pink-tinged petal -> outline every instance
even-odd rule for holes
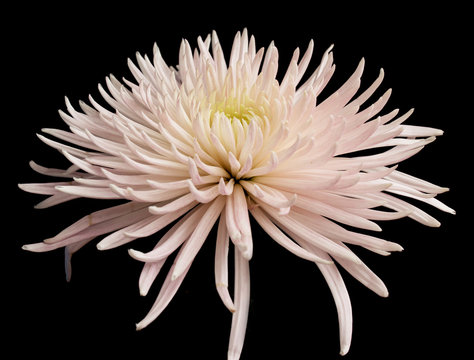
[[[253,159],[251,155],[248,155],[246,159],[244,164],[238,172],[236,176],[237,179],[239,179],[243,177],[252,167],[253,163]]]
[[[194,259],[212,228],[225,205],[225,200],[223,197],[219,197],[208,205],[203,205],[207,207],[205,213],[189,238],[183,246],[181,256],[177,259],[172,278],[173,280],[179,277],[190,265]]]
[[[145,262],[155,262],[166,258],[178,248],[183,242],[187,240],[196,227],[206,211],[206,207],[198,206],[186,214],[178,223],[173,226],[150,252],[144,253],[130,248],[129,253],[134,259]],[[134,237],[139,234],[127,232],[126,235]]]
[[[235,251],[235,269],[234,302],[236,310],[233,314],[232,318],[232,322],[228,353],[228,360],[238,360],[240,356],[243,346],[247,324],[250,299],[250,281],[249,262],[242,255],[240,251]]]
[[[377,194],[371,194],[371,198],[383,200],[385,201],[384,206],[385,207],[392,209],[396,211],[409,211],[408,217],[423,224],[427,226],[434,227],[440,227],[440,222],[430,215],[415,206],[395,197],[385,193],[379,193]]]
[[[146,296],[149,290],[164,264],[167,259],[167,256],[163,256],[158,260],[154,262],[146,262],[143,267],[140,275],[139,282],[139,290],[141,296]],[[175,238],[176,240],[176,232],[181,231],[180,227],[186,220],[187,216],[182,219],[169,230],[158,242],[153,249],[161,248],[162,250],[164,245],[168,244],[170,239]]]
[[[145,174],[152,174],[164,176],[164,175],[175,176],[185,176],[188,172],[187,167],[183,164],[177,163],[173,164],[179,164],[179,166],[171,168],[167,165],[163,164],[159,165],[153,164],[155,165],[144,164],[133,159],[129,157],[122,153],[121,157],[129,167],[129,169]]]
[[[103,177],[107,178],[114,183],[120,185],[132,186],[141,185],[147,185],[152,177],[147,175],[139,174],[129,174],[125,175],[110,171],[104,168],[102,168]]]
[[[52,250],[84,241],[85,239],[94,238],[101,235],[112,232],[127,226],[141,221],[150,217],[146,208],[117,217],[90,226],[81,231],[76,232],[72,235],[66,237],[62,236],[58,238],[53,238],[47,239],[42,243],[24,245],[23,248],[30,251],[37,252],[43,252]]]
[[[60,232],[52,238],[48,239],[48,242],[54,242],[66,239],[94,225],[130,214],[133,212],[140,210],[148,206],[146,203],[141,203],[127,202],[127,203],[104,209],[97,211],[85,216]]]
[[[340,354],[345,355],[349,351],[352,335],[352,308],[348,292],[341,275],[335,264],[328,265],[317,263],[316,264],[323,275],[329,287],[334,299],[338,313],[340,337]],[[308,243],[299,239],[301,246],[305,247],[319,256],[330,260],[330,257],[325,253],[311,244]]]
[[[87,238],[81,241],[64,247],[64,254],[65,252],[64,261],[65,268],[66,282],[70,282],[72,274],[72,266],[71,262],[72,258],[72,255],[92,240],[95,238],[93,237],[89,238]]]
[[[188,186],[191,193],[194,197],[195,200],[202,203],[208,203],[212,201],[217,197],[219,196],[219,185],[217,185],[206,187],[202,190],[201,189],[197,189],[191,180],[188,180]]]
[[[240,163],[232,152],[229,152],[228,155],[228,159],[231,169],[231,173],[234,177],[237,174],[241,167],[241,163]]]
[[[53,140],[51,140],[43,136],[44,135],[37,134],[38,138],[46,144],[55,149],[60,151],[61,152],[66,152],[80,158],[83,158],[88,156],[92,154],[92,153],[77,149],[73,147],[66,145],[63,144]]]
[[[201,161],[201,160],[197,153],[194,158],[194,160],[197,166],[210,175],[228,178],[230,177],[227,171],[221,167],[214,166],[212,165],[208,165]]]
[[[254,207],[254,208],[250,210],[252,215],[259,224],[266,232],[270,236],[279,244],[286,249],[296,255],[304,259],[315,262],[319,262],[329,264],[333,262],[321,258],[299,246],[284,234],[258,207]]]
[[[308,191],[313,191],[326,189],[335,185],[341,177],[341,174],[336,174],[332,177],[315,175],[310,177],[309,176],[303,177],[292,177],[291,182],[286,180],[289,178],[282,176],[258,176],[253,179],[254,182],[263,184],[278,189],[285,191],[298,193]]]
[[[121,197],[108,188],[82,186],[66,185],[66,186],[62,185],[60,186],[56,186],[55,189],[62,192],[72,195],[77,196],[89,198],[100,199],[120,199]]]
[[[79,198],[79,196],[62,193],[57,193],[38,203],[33,207],[36,209],[45,209],[65,202]]]
[[[269,161],[263,166],[254,168],[246,173],[246,174],[241,175],[248,178],[265,175],[265,174],[269,173],[277,167],[279,162],[278,157],[275,152],[271,152]]]
[[[357,68],[350,78],[334,93],[331,95],[316,107],[319,117],[326,113],[336,111],[346,105],[347,103],[357,91],[360,85],[360,78],[362,74],[365,62],[363,58],[359,63]]]
[[[421,179],[415,177],[399,171],[394,171],[386,178],[389,180],[393,180],[397,182],[401,183],[423,192],[439,194],[445,192],[449,190],[448,188],[438,186]]]
[[[424,137],[439,136],[443,135],[443,131],[438,129],[427,127],[408,125],[401,125],[402,129],[403,129],[401,134],[400,135],[400,136],[405,137]]]
[[[236,247],[242,247],[242,235],[241,231],[238,226],[235,215],[234,199],[234,195],[226,197],[226,203],[224,213],[226,220],[227,233],[229,234],[230,238]]]
[[[215,257],[215,279],[217,291],[223,303],[231,312],[235,312],[235,307],[228,290],[228,262],[229,240],[225,217],[222,213],[219,220],[216,244]]]
[[[191,264],[189,263],[186,268],[182,269],[179,275],[175,277],[175,269],[177,264],[181,258],[184,248],[183,246],[178,254],[175,260],[173,265],[169,271],[167,276],[162,286],[159,294],[155,302],[149,312],[142,321],[136,324],[136,329],[140,330],[146,327],[154,320],[158,317],[167,306],[174,296],[178,290],[184,279],[189,269]],[[156,271],[156,267],[154,270]]]
[[[223,178],[220,178],[218,186],[218,190],[220,195],[228,196],[232,194],[234,190],[234,186],[235,182],[233,178],[226,182],[225,182]]]
[[[314,213],[320,215],[327,217],[339,222],[352,226],[364,229],[375,231],[381,231],[382,229],[375,223],[367,219],[357,215],[357,213],[350,213],[338,208],[313,199],[308,198],[300,195],[296,200],[296,204],[295,206],[309,211]]]
[[[101,151],[101,149],[82,137],[72,133],[57,129],[42,128],[42,131],[47,134],[52,135],[59,139],[81,147],[86,148],[97,151]]]
[[[219,163],[227,165],[224,167],[227,167],[228,163],[228,152],[222,143],[222,142],[219,136],[217,136],[212,130],[209,134],[212,143],[214,147],[214,157],[219,160]]]
[[[388,297],[388,291],[385,285],[381,279],[375,274],[364,264],[356,264],[352,262],[342,259],[335,257],[335,260],[356,279],[368,288],[375,292],[377,294],[382,297]]]
[[[160,260],[155,262],[145,263],[140,274],[139,281],[139,291],[141,296],[146,296],[153,283],[167,259],[168,258],[164,258]]]
[[[70,185],[73,183],[71,182],[55,182],[51,183],[36,183],[22,184],[18,184],[19,188],[23,190],[24,191],[37,194],[48,195],[53,195],[58,193],[58,190],[54,187],[59,186],[65,186]]]
[[[82,170],[90,174],[95,175],[99,177],[102,177],[102,171],[100,167],[93,165],[75,156],[64,150],[62,152],[65,157],[73,164],[75,165]]]
[[[372,208],[380,206],[384,204],[384,200],[377,200],[370,198],[368,198],[363,195],[355,194],[351,197],[349,197],[335,193],[327,192],[307,192],[302,195],[314,199],[327,204],[344,209],[353,209],[357,211],[361,209]]]
[[[63,178],[70,178],[74,176],[80,176],[81,174],[75,171],[79,169],[77,166],[73,165],[71,169],[65,170],[61,169],[47,168],[39,165],[34,162],[35,161],[30,161],[29,164],[32,169],[38,173],[44,175]]]
[[[258,131],[258,126],[254,120],[251,120],[248,127],[247,134],[244,144],[241,149],[238,159],[241,164],[245,164],[245,163],[250,154],[252,156],[251,151],[254,146],[256,137],[257,129]]]
[[[241,180],[240,183],[249,193],[268,205],[278,209],[281,215],[287,214],[290,210],[291,206],[296,202],[297,196],[296,194],[289,194],[288,198],[280,192],[264,185],[260,184],[260,186],[253,182]]]
[[[357,103],[358,104],[362,104],[366,102],[378,88],[382,82],[384,77],[384,70],[380,69],[379,75],[369,88],[368,88],[353,101]]]
[[[376,220],[383,221],[399,219],[405,217],[409,216],[413,211],[408,209],[404,210],[394,211],[385,211],[370,209],[347,209],[347,211],[358,215],[370,220]]]
[[[192,182],[196,185],[200,185],[204,183],[201,176],[200,177],[199,171],[196,164],[194,160],[190,158],[188,158],[188,164],[189,174]]]
[[[239,229],[242,236],[241,238],[241,242],[239,246],[240,251],[242,251],[242,255],[248,260],[252,257],[253,251],[252,232],[251,232],[249,215],[248,214],[247,202],[245,194],[241,185],[237,183],[234,187],[233,198],[233,210],[236,223]]]
[[[261,207],[270,215],[273,220],[273,222],[281,226],[283,230],[287,230],[297,235],[306,241],[324,251],[332,255],[341,257],[357,263],[361,263],[361,261],[355,254],[310,228],[310,224],[304,219],[292,212],[285,216],[280,216],[270,207],[262,203],[258,202]]]
[[[183,195],[187,193],[187,189],[183,188],[177,188],[170,190],[156,189],[136,190],[131,187],[124,188],[120,188],[113,184],[108,187],[115,193],[119,195],[124,198],[135,201],[140,202],[147,202],[151,203],[172,200]]]
[[[156,215],[163,215],[169,213],[174,212],[192,203],[196,203],[194,195],[189,193],[180,197],[175,200],[173,200],[165,205],[159,206],[154,205],[149,207],[150,213]]]
[[[191,209],[195,204],[191,204],[182,208],[178,211],[160,216],[149,215],[148,209],[142,209],[147,212],[149,216],[137,222],[135,222],[108,236],[103,239],[96,245],[99,250],[108,250],[123,245],[136,239],[136,238],[147,237],[159,231],[167,226]]]
[[[332,240],[338,242],[342,242],[361,246],[372,251],[380,250],[385,252],[396,251],[402,251],[403,249],[400,245],[372,236],[351,231],[350,231],[330,220],[320,215],[315,214],[299,208],[294,208],[292,215],[315,231]]]

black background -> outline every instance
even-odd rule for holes
[[[454,216],[421,206],[441,221],[441,229],[428,228],[407,219],[382,224],[384,239],[399,242],[406,250],[384,258],[356,248],[357,253],[385,282],[391,295],[384,300],[343,273],[353,304],[354,328],[352,347],[345,359],[429,358],[442,355],[452,359],[468,352],[472,318],[471,271],[470,261],[472,233],[467,231],[468,213],[466,204],[472,196],[471,154],[472,93],[471,46],[465,8],[451,1],[449,7],[402,5],[357,6],[285,3],[260,6],[238,2],[189,4],[177,2],[166,6],[135,1],[101,7],[83,2],[68,2],[69,6],[25,6],[5,10],[3,23],[3,76],[2,187],[4,192],[2,279],[2,352],[15,351],[18,359],[44,356],[55,358],[76,354],[111,358],[128,354],[134,358],[167,359],[225,359],[231,316],[220,302],[214,287],[213,269],[214,243],[212,235],[203,247],[176,297],[157,321],[138,333],[134,325],[145,316],[160,288],[156,283],[146,298],[139,296],[137,283],[141,265],[129,257],[125,247],[99,253],[92,244],[74,256],[72,282],[64,281],[62,250],[38,255],[20,250],[22,245],[47,238],[92,210],[108,206],[100,201],[78,200],[45,210],[32,209],[43,197],[20,192],[16,183],[50,180],[34,173],[27,164],[32,159],[44,166],[59,167],[67,165],[60,155],[39,141],[35,134],[45,127],[66,128],[57,114],[66,94],[74,104],[91,94],[99,100],[97,87],[111,72],[118,78],[132,79],[125,62],[137,52],[150,54],[156,41],[169,65],[176,65],[181,38],[187,38],[194,48],[197,38],[216,30],[225,50],[229,51],[235,32],[247,28],[256,38],[258,47],[267,47],[273,39],[279,49],[281,68],[283,72],[296,46],[305,49],[310,39],[315,39],[315,55],[309,69],[316,67],[323,52],[333,43],[337,71],[325,95],[338,87],[353,71],[362,56],[367,60],[362,84],[368,87],[383,66],[386,75],[382,89],[394,88],[386,111],[398,108],[403,112],[415,107],[415,112],[408,123],[445,129],[444,135],[398,169],[452,189],[438,198],[459,212]],[[337,315],[331,295],[316,267],[284,251],[258,228],[254,236],[255,250],[251,265],[252,294],[248,328],[242,359],[340,359]],[[135,248],[146,250],[153,246],[157,238],[138,240]]]

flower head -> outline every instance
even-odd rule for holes
[[[137,65],[129,60],[129,66],[135,80],[122,83],[112,76],[106,79],[107,91],[99,85],[100,92],[109,107],[104,107],[90,97],[91,106],[81,102],[78,112],[66,98],[67,113],[59,111],[70,130],[46,129],[42,131],[58,140],[39,135],[40,139],[63,154],[73,164],[66,170],[46,168],[31,162],[32,168],[41,174],[68,179],[63,182],[19,185],[23,190],[51,196],[38,204],[37,208],[45,208],[80,197],[100,199],[124,199],[123,203],[90,214],[43,242],[23,246],[27,250],[39,252],[65,247],[68,279],[71,255],[96,237],[105,235],[97,245],[100,250],[111,249],[154,234],[171,224],[170,228],[149,253],[129,249],[130,256],[145,263],[139,281],[140,293],[145,296],[169,255],[178,252],[154,304],[146,317],[136,325],[138,329],[144,328],[159,316],[176,293],[210,231],[217,224],[215,275],[217,291],[226,307],[233,312],[228,359],[238,359],[243,346],[249,305],[250,289],[249,261],[252,256],[253,243],[250,216],[279,244],[299,257],[316,263],[328,283],[338,309],[341,353],[347,353],[351,342],[352,320],[350,300],[336,262],[362,283],[381,296],[388,296],[386,286],[345,244],[357,245],[382,255],[403,249],[400,245],[355,230],[381,231],[377,221],[409,217],[427,226],[439,226],[439,221],[405,200],[416,199],[448,212],[455,212],[436,199],[436,195],[448,190],[398,171],[397,164],[415,154],[441,134],[441,130],[404,124],[413,111],[400,115],[397,110],[380,114],[390,96],[390,89],[369,106],[364,105],[383,81],[383,71],[368,88],[358,94],[364,65],[363,59],[350,78],[333,94],[320,101],[320,94],[334,73],[332,46],[325,52],[317,69],[300,85],[313,53],[312,40],[303,55],[296,49],[282,81],[277,81],[278,51],[272,42],[266,51],[256,48],[255,40],[244,31],[236,36],[227,62],[216,34],[197,41],[198,47],[193,51],[186,40],[182,41],[177,68],[168,66],[155,45],[152,59],[137,54]],[[228,244],[235,246],[235,277],[233,298],[228,291]]]

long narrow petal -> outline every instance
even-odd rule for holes
[[[228,262],[229,240],[225,217],[222,213],[219,220],[216,244],[215,257],[215,279],[217,291],[223,303],[231,312],[235,312],[235,307],[228,290]]]
[[[145,296],[148,292],[151,286],[158,275],[160,271],[167,259],[167,256],[163,256],[158,260],[154,262],[145,262],[140,275],[139,282],[139,287],[140,295]],[[176,232],[180,229],[180,225],[187,219],[183,218],[168,231],[158,242],[155,246],[154,249],[158,248],[167,243],[170,238],[174,237]]]
[[[157,318],[167,306],[174,296],[178,290],[184,279],[189,269],[191,264],[187,264],[189,265],[181,271],[179,276],[174,276],[176,264],[182,256],[183,248],[178,254],[173,265],[169,271],[167,276],[162,286],[159,294],[155,302],[149,312],[142,321],[136,324],[136,329],[140,330],[144,328]]]
[[[161,215],[176,211],[194,202],[195,202],[195,198],[193,194],[186,194],[172,201],[165,205],[161,206],[150,206],[149,209],[150,213],[157,215]]]
[[[352,335],[352,308],[348,292],[341,275],[335,264],[329,265],[317,263],[316,264],[327,282],[335,302],[337,310],[339,322],[340,338],[340,354],[345,355],[348,351],[350,347]],[[307,242],[301,242],[301,246],[308,248],[322,258],[330,259],[328,255]]]
[[[326,264],[331,264],[332,262],[325,259],[321,258],[299,246],[284,234],[258,207],[254,207],[250,212],[264,230],[269,235],[279,244],[286,249],[296,255],[304,259],[315,262],[320,262]]]
[[[236,222],[242,236],[240,250],[245,258],[249,261],[252,256],[253,250],[252,235],[249,218],[246,197],[242,187],[239,183],[234,186],[233,198],[233,202],[234,214]]]
[[[271,208],[263,203],[259,203],[262,208],[270,215],[275,223],[280,225],[283,229],[296,234],[306,241],[307,241],[320,249],[330,254],[336,255],[361,264],[361,260],[352,252],[336,243],[314,230],[310,228],[309,224],[306,224],[306,219],[299,219],[297,215],[292,213],[286,216],[280,216]]]
[[[155,262],[167,257],[179,247],[192,233],[207,209],[201,205],[191,211],[169,230],[170,235],[166,234],[167,236],[161,239],[154,249],[149,252],[145,253],[130,248],[129,253],[134,259],[145,262]],[[128,236],[134,236],[134,234],[127,233]]]
[[[186,207],[182,208],[178,211],[160,216],[151,215],[140,221],[132,224],[106,237],[97,244],[97,248],[100,250],[108,250],[117,247],[141,237],[145,237],[154,234],[168,225],[177,219],[192,208],[195,205],[191,204]]]
[[[232,322],[228,353],[228,360],[238,360],[240,356],[243,346],[247,324],[250,299],[250,281],[249,262],[242,256],[241,252],[236,249],[235,254],[235,282],[234,301],[236,310],[233,315]]]
[[[207,210],[194,230],[190,237],[183,246],[181,255],[176,263],[173,274],[172,279],[178,278],[190,265],[203,244],[225,205],[225,200],[223,197],[219,197],[207,206]]]

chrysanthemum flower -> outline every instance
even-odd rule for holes
[[[124,84],[112,76],[106,79],[108,92],[99,85],[100,92],[109,106],[104,107],[90,97],[91,106],[81,101],[79,112],[66,99],[67,113],[59,112],[70,130],[42,129],[62,143],[39,134],[40,139],[63,154],[73,165],[65,170],[46,168],[31,162],[31,167],[39,173],[69,180],[40,184],[20,184],[22,190],[51,196],[36,206],[46,208],[75,198],[124,199],[124,203],[91,213],[44,242],[23,246],[26,250],[41,252],[64,247],[69,278],[71,255],[96,237],[107,234],[96,246],[101,250],[110,249],[153,234],[172,224],[153,249],[146,253],[131,249],[130,256],[145,263],[139,281],[140,294],[145,295],[169,256],[178,251],[154,305],[137,327],[141,330],[158,317],[175,295],[198,252],[217,222],[215,278],[217,291],[226,307],[233,313],[228,359],[238,359],[243,345],[249,307],[250,287],[249,263],[253,246],[250,216],[279,244],[299,257],[316,263],[326,280],[336,303],[339,321],[341,355],[349,350],[352,330],[352,318],[350,300],[336,262],[363,284],[381,296],[389,294],[384,284],[346,244],[356,245],[382,255],[402,250],[402,246],[353,229],[381,231],[376,222],[408,217],[428,226],[439,226],[439,221],[405,200],[415,199],[452,213],[451,209],[436,199],[436,195],[447,190],[399,171],[396,164],[414,155],[441,134],[441,130],[404,124],[412,110],[398,117],[398,109],[380,115],[390,96],[390,89],[370,106],[363,106],[383,81],[383,71],[367,89],[358,94],[365,61],[360,62],[352,76],[333,94],[319,102],[319,95],[334,73],[332,47],[325,52],[317,69],[300,85],[313,51],[312,40],[302,58],[297,48],[281,82],[277,81],[278,51],[272,42],[267,50],[257,50],[254,38],[245,31],[236,35],[227,63],[216,34],[197,40],[198,47],[193,52],[187,40],[182,41],[177,68],[168,66],[155,45],[152,59],[137,54],[137,65],[128,61],[135,82],[124,80]],[[235,248],[235,277],[233,298],[228,291],[228,252],[230,242]]]

